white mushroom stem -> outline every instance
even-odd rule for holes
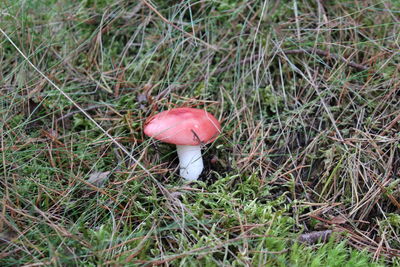
[[[177,145],[177,151],[179,159],[180,165],[180,175],[187,180],[197,180],[201,173],[204,167],[201,152],[200,146]]]

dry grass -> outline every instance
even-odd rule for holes
[[[66,1],[20,1],[1,3],[0,89],[1,217],[0,225],[2,253],[0,259],[6,265],[57,265],[186,264],[196,259],[199,264],[222,265],[330,264],[336,257],[335,267],[354,260],[353,266],[366,264],[370,257],[377,261],[397,264],[400,253],[400,190],[398,180],[400,173],[399,21],[400,5],[395,1],[199,1],[92,1],[73,3]],[[187,185],[176,174],[176,156],[169,145],[156,143],[143,135],[142,126],[145,119],[152,114],[176,106],[204,107],[222,121],[223,134],[205,150],[206,168],[199,183]],[[337,233],[334,239],[371,254],[358,254],[341,243],[315,244],[317,234]],[[314,242],[299,248],[295,241],[309,238],[302,233],[312,232]],[[92,177],[101,177],[104,183],[94,184],[87,182]]]

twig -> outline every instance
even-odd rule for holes
[[[388,126],[386,126],[383,132],[383,136],[385,134],[392,128],[396,125],[396,123],[400,121],[400,114],[396,116],[395,119],[394,119],[390,122]]]

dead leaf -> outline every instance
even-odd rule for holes
[[[327,242],[332,232],[332,230],[326,230],[324,231],[316,231],[308,233],[302,234],[298,237],[299,242],[304,243],[310,244],[314,244],[318,242],[322,242],[323,243]]]
[[[339,216],[336,216],[332,218],[331,218],[330,222],[333,224],[343,224],[347,222],[347,218],[346,217],[342,215],[337,215]]]
[[[88,182],[98,187],[101,187],[106,181],[109,177],[110,171],[106,171],[108,172],[93,172],[90,176],[88,180]]]

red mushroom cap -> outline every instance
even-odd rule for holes
[[[144,133],[148,136],[164,142],[179,145],[200,145],[201,143],[206,144],[214,141],[220,132],[221,126],[217,119],[212,115],[204,110],[192,108],[176,108],[170,110],[164,111],[149,118],[146,122],[144,128]]]

